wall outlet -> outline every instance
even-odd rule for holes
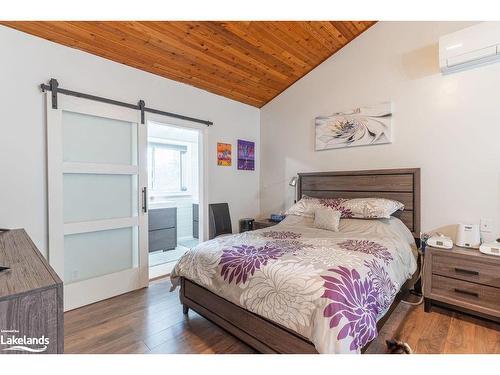
[[[486,218],[481,218],[480,223],[480,228],[481,232],[490,233],[492,232],[493,228],[493,224],[492,219]]]

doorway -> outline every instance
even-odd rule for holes
[[[195,127],[177,125],[152,120],[148,120],[147,124],[148,130],[147,154],[148,164],[148,190],[149,222],[148,226],[149,240],[149,279],[157,278],[169,274],[177,261],[184,253],[198,244],[203,236],[203,221],[200,212],[202,193],[202,160],[203,131]]]

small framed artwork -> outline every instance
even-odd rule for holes
[[[217,143],[217,165],[220,166],[231,166],[231,160],[232,162],[231,155],[231,144],[223,143]]]
[[[255,143],[250,141],[238,140],[237,144],[238,144],[238,159],[237,170],[255,170]]]

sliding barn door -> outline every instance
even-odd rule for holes
[[[49,233],[49,262],[64,281],[64,308],[69,310],[146,286],[148,282],[147,221],[146,195],[147,179],[147,126],[139,124],[140,111],[69,96],[58,95],[58,109],[53,109],[50,92],[47,97],[48,193]]]

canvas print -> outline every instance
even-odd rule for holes
[[[220,166],[231,166],[231,144],[221,143],[217,143],[217,164]]]
[[[238,140],[238,170],[255,170],[255,143],[250,141]]]
[[[315,151],[339,148],[368,145],[390,143],[392,142],[391,134],[392,112],[390,102],[384,102],[376,105],[356,108],[349,111],[335,113],[329,116],[317,117],[315,120]]]

